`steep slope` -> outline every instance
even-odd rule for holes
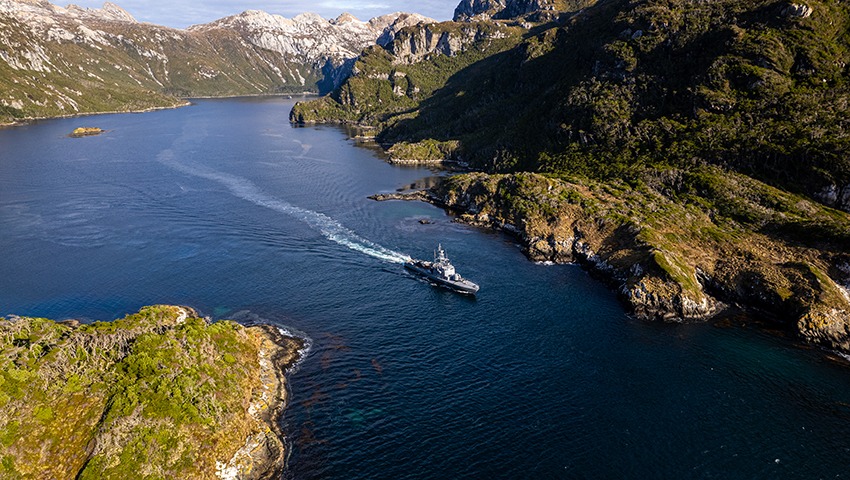
[[[179,30],[137,22],[126,12],[109,2],[102,9],[62,8],[43,0],[0,0],[0,122],[18,118],[116,110],[122,111],[180,104],[174,96],[215,96],[329,90],[347,75],[343,65],[355,57],[360,50],[382,38],[392,38],[397,28],[429,19],[419,16],[399,13],[361,22],[346,14],[331,22],[309,13],[291,20],[261,12],[252,11],[186,30]]]
[[[208,35],[213,35],[229,31],[235,32],[249,44],[276,53],[290,65],[283,80],[290,85],[299,85],[301,89],[317,84],[322,94],[337,87],[350,74],[350,63],[366,47],[380,41],[387,42],[393,38],[396,31],[404,27],[434,20],[420,15],[399,12],[374,18],[367,22],[361,21],[349,14],[343,14],[334,20],[328,21],[315,14],[305,13],[290,19],[260,11],[253,10],[202,25],[192,26],[187,30]]]
[[[316,101],[297,104],[291,114],[292,121],[303,123],[343,121],[378,125],[388,118],[398,119],[405,118],[406,113],[417,109],[422,101],[431,97],[437,89],[443,87],[451,76],[490,56],[511,48],[521,41],[524,30],[519,27],[490,22],[475,22],[467,23],[441,22],[400,29],[391,42],[366,49],[356,61],[351,75],[342,86],[329,95]]]
[[[456,8],[454,14],[453,21],[479,21],[493,19],[516,19],[524,16],[526,20],[537,22],[558,18],[563,13],[576,11],[595,4],[597,0],[462,0]]]
[[[782,1],[604,0],[575,12],[546,16],[547,23],[528,25],[529,13],[508,22],[498,20],[515,2],[462,2],[458,8],[495,26],[517,23],[530,27],[511,48],[496,51],[449,74],[426,95],[410,96],[405,108],[397,108],[390,73],[407,60],[388,45],[383,62],[372,62],[369,76],[379,97],[342,95],[355,90],[356,75],[331,96],[293,108],[292,121],[349,121],[377,126],[377,140],[397,158],[431,161],[449,158],[489,173],[538,172],[546,175],[457,176],[429,194],[435,202],[458,211],[468,222],[503,228],[518,235],[533,258],[560,261],[579,260],[611,280],[633,312],[642,317],[681,320],[708,318],[732,303],[763,312],[807,340],[850,351],[850,167],[848,138],[850,89],[848,81],[850,7],[839,1],[810,1],[803,5]],[[411,67],[420,70],[438,69],[443,56],[421,59]],[[367,97],[372,110],[361,108]]]
[[[636,175],[642,166],[685,166],[695,158],[724,166],[850,211],[850,160],[846,157],[849,89],[847,75],[850,10],[842,2],[818,2],[796,7],[786,1],[636,2],[608,0],[571,17],[566,24],[528,34],[522,43],[500,55],[491,55],[432,89],[433,95],[418,95],[414,112],[359,118],[344,98],[338,103],[349,115],[344,119],[370,122],[379,117],[384,130],[381,141],[460,140],[463,159],[480,168],[497,171],[525,170],[584,175]],[[388,76],[395,64],[410,62],[388,45],[388,60],[374,66]],[[392,97],[385,97],[378,113],[391,113]],[[436,59],[421,65],[434,65],[443,60]]]

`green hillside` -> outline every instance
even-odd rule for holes
[[[830,185],[850,185],[850,161],[847,157],[848,78],[850,7],[838,1],[808,2],[813,13],[807,18],[793,16],[786,1],[765,0],[752,2],[624,1],[604,1],[559,25],[532,30],[518,46],[457,72],[445,71],[451,77],[426,99],[411,97],[403,113],[388,104],[400,103],[385,92],[378,111],[366,115],[349,107],[357,98],[332,97],[345,111],[344,119],[381,125],[381,142],[433,140],[462,142],[458,155],[476,167],[494,172],[535,171],[598,178],[639,177],[644,168],[687,168],[695,162],[711,163],[740,172],[780,187],[815,196]],[[360,62],[379,70],[381,66],[366,56]],[[440,69],[439,59],[416,67]],[[355,76],[344,90],[363,80]]]
[[[85,36],[81,27],[63,25],[67,30],[81,36],[71,41],[57,41],[32,32],[31,27],[0,13],[0,58],[9,60],[0,62],[0,124],[26,118],[114,111],[133,111],[186,104],[182,97],[223,96],[301,92],[312,89],[322,77],[320,69],[314,66],[289,61],[277,53],[246,43],[236,31],[225,29],[211,29],[203,32],[181,31],[144,23],[100,22],[91,25],[103,30]]]
[[[813,1],[797,5],[784,1],[605,0],[578,12],[562,12],[554,22],[527,26],[514,45],[492,51],[454,71],[440,66],[465,56],[424,59],[409,68],[440,71],[445,80],[427,94],[396,99],[387,76],[397,64],[391,51],[362,57],[359,70],[371,72],[367,81],[356,74],[334,95],[293,108],[292,121],[356,122],[377,126],[377,140],[393,155],[417,160],[452,159],[493,175],[458,175],[431,192],[432,201],[457,211],[466,222],[511,230],[519,236],[533,259],[581,262],[611,280],[631,310],[640,317],[680,320],[708,318],[732,304],[766,314],[807,340],[850,351],[850,184],[849,129],[850,5],[836,1]],[[368,81],[371,86],[367,111],[355,86]],[[513,25],[510,21],[490,22],[494,25]]]
[[[283,445],[275,432],[284,390],[282,369],[297,357],[298,341],[281,338],[274,329],[247,328],[230,321],[210,324],[185,307],[154,306],[119,320],[82,325],[35,318],[14,317],[0,321],[0,478],[69,478],[92,479],[126,478],[130,471],[134,478],[216,478],[216,470],[238,468],[245,478],[258,478],[283,468]]]

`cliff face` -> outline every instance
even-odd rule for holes
[[[243,327],[232,322],[207,323],[187,307],[157,306],[109,323],[81,324],[22,317],[0,319],[0,478],[127,478],[128,473],[139,477],[255,479],[268,478],[283,468],[285,453],[277,423],[285,398],[283,370],[296,361],[302,341],[283,337],[273,327]]]
[[[640,318],[674,321],[700,320],[711,317],[727,305],[738,305],[779,322],[803,340],[846,352],[850,351],[850,255],[850,217],[736,174],[708,167],[675,180],[682,183],[677,193],[666,184],[631,186],[623,183],[573,182],[531,174],[496,175],[472,174],[451,177],[430,193],[435,202],[460,213],[460,219],[471,224],[498,228],[516,235],[527,249],[528,256],[536,261],[578,262],[611,281],[630,310]],[[703,186],[715,185],[717,202],[748,200],[709,211],[690,192],[691,186]]]
[[[559,13],[576,11],[595,4],[597,0],[462,0],[455,10],[453,20],[458,22],[475,21],[494,19],[518,19],[523,18],[537,22],[557,18]]]
[[[367,22],[361,21],[349,14],[343,14],[333,20],[328,21],[315,14],[309,13],[302,14],[290,19],[260,11],[250,10],[234,16],[228,17],[203,25],[192,26],[188,30],[193,32],[208,33],[220,30],[231,30],[236,32],[251,44],[277,53],[296,64],[310,65],[316,68],[320,68],[329,62],[335,66],[340,66],[347,60],[357,57],[363,49],[378,42],[389,42],[401,28],[422,23],[433,22],[433,20],[417,14],[397,13],[373,18]]]
[[[497,14],[505,9],[507,0],[462,0],[455,9],[453,19],[455,21],[467,21],[484,20],[492,18],[492,16]]]
[[[297,103],[291,114],[289,120],[299,123],[346,122],[378,124],[380,117],[387,118],[402,112],[409,111],[443,85],[455,73],[482,59],[516,45],[524,29],[490,22],[457,23],[444,22],[417,25],[399,30],[387,44],[367,48],[354,63],[351,76],[331,94],[314,101]]]
[[[329,97],[296,105],[290,117],[293,122],[358,122],[372,125],[394,161],[422,163],[450,159],[495,175],[474,174],[452,178],[432,194],[435,202],[460,212],[466,222],[499,227],[518,235],[534,260],[579,261],[613,282],[631,311],[643,318],[673,321],[706,319],[732,303],[777,321],[807,341],[847,352],[850,303],[850,221],[847,186],[850,181],[848,117],[850,46],[850,7],[839,1],[814,1],[798,4],[780,0],[691,2],[685,0],[643,1],[609,0],[604,2],[462,1],[457,18],[490,20],[449,23],[403,31],[400,43],[366,51],[357,62],[354,75]],[[454,57],[440,50],[440,33],[488,29],[489,35],[457,37],[474,39]],[[420,88],[419,71],[433,74],[428,88]],[[497,41],[496,31],[509,33]]]
[[[0,122],[18,118],[116,110],[132,110],[183,103],[171,96],[212,96],[315,91],[328,91],[338,86],[350,71],[351,61],[364,48],[382,38],[392,38],[398,29],[430,19],[418,15],[397,13],[362,22],[347,14],[329,21],[310,13],[290,19],[257,11],[249,11],[210,23],[181,30],[137,22],[129,14],[113,4],[106,4],[103,9],[62,8],[43,0],[0,0]]]
[[[502,39],[508,36],[508,31],[498,29],[482,28],[482,24],[466,24],[447,29],[445,24],[427,24],[417,28],[408,28],[396,33],[394,41],[386,45],[387,50],[393,58],[392,63],[397,64],[412,65],[437,55],[452,57],[462,53],[472,45],[479,42]]]

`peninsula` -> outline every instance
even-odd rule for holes
[[[542,1],[510,0],[483,2],[463,1],[457,7],[454,21],[402,29],[390,44],[369,47],[356,61],[352,75],[330,95],[296,104],[289,117],[292,123],[347,123],[370,126],[391,158],[404,163],[457,162],[479,172],[455,176],[417,197],[454,210],[464,222],[503,229],[518,236],[532,259],[559,262],[578,261],[611,282],[631,312],[641,318],[674,322],[706,320],[734,305],[754,313],[811,343],[850,353],[850,136],[848,132],[850,86],[850,7],[839,1],[790,2],[783,0],[689,2],[684,0],[633,2],[624,0]]]
[[[282,471],[286,455],[277,421],[286,401],[284,371],[298,360],[303,340],[283,336],[272,326],[245,327],[232,321],[208,322],[190,308],[160,305],[143,308],[137,313],[113,321],[82,324],[76,321],[56,322],[42,318],[12,317],[0,320],[0,477],[101,479],[124,478],[131,472],[141,478],[271,478]]]

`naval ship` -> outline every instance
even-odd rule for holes
[[[446,256],[445,252],[439,244],[434,254],[434,261],[430,262],[422,260],[412,259],[405,262],[404,267],[417,273],[439,284],[464,293],[475,294],[479,289],[478,285],[462,277],[456,273],[454,267]]]

